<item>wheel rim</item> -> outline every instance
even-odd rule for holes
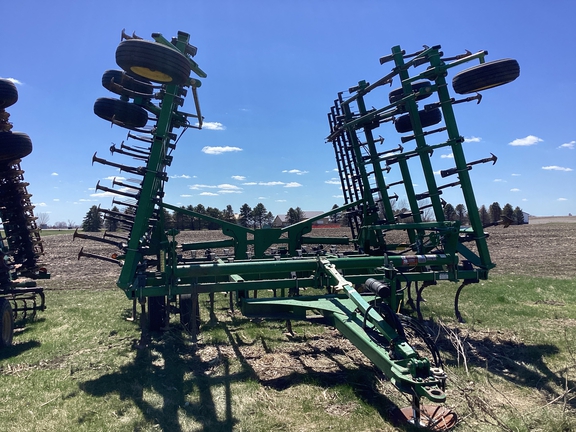
[[[131,71],[138,75],[154,81],[163,82],[168,83],[173,81],[172,77],[162,72],[144,67],[136,66],[131,66]]]

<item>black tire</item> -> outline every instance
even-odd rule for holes
[[[115,70],[107,70],[102,77],[102,83],[103,87],[114,93],[121,95],[126,92],[118,91],[117,87],[111,86],[112,82],[119,85],[128,90],[143,94],[152,95],[153,91],[153,86],[148,82],[143,81],[130,76],[123,71]]]
[[[200,325],[200,318],[199,301],[196,302],[196,311],[194,314],[193,307],[193,302],[192,295],[188,294],[181,294],[179,298],[180,322],[186,331],[191,332],[193,325],[194,321],[192,320],[196,319],[196,328],[198,332]]]
[[[167,83],[182,85],[188,81],[191,70],[191,65],[187,58],[181,53],[176,50],[164,45],[154,42],[136,39],[123,40],[116,49],[116,61],[119,66],[126,71],[152,81],[164,84]]]
[[[503,59],[494,61],[483,63],[458,73],[453,77],[452,84],[455,92],[459,94],[465,94],[478,92],[487,89],[499,86],[513,81],[520,75],[520,68],[518,62],[513,59]]]
[[[0,347],[7,347],[11,345],[13,340],[14,328],[14,318],[12,309],[9,301],[5,298],[0,298]]]
[[[30,138],[27,134],[20,132],[0,132],[0,162],[10,162],[14,160],[21,159],[28,155],[32,152],[32,143]]]
[[[148,114],[145,109],[137,105],[122,100],[110,98],[98,98],[94,105],[94,112],[97,116],[129,129],[140,128],[146,125],[148,121]]]
[[[166,315],[165,306],[166,308],[166,300],[165,296],[154,296],[148,298],[148,327],[150,331],[159,331],[165,327]]]
[[[437,124],[442,120],[442,116],[441,111],[437,108],[428,111],[424,110],[419,111],[419,115],[422,128],[423,128]],[[412,131],[413,127],[411,122],[410,115],[406,114],[396,119],[395,123],[395,127],[398,133],[404,133]]]
[[[4,79],[0,79],[0,109],[4,109],[12,105],[17,102],[18,98],[18,92],[16,86],[11,81]]]
[[[397,88],[389,93],[389,100],[391,104],[395,103],[400,100],[406,96],[404,93],[402,88]],[[430,81],[420,81],[414,82],[411,86],[413,92],[418,92],[421,88],[431,87],[432,85]],[[424,99],[432,95],[431,91],[430,93],[420,94],[414,99],[417,101]]]

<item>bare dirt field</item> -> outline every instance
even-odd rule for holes
[[[529,216],[529,224],[533,225],[535,224],[558,223],[576,223],[576,216]]]

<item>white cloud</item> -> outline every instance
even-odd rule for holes
[[[280,202],[278,203],[283,202],[287,202],[287,200],[281,199],[277,200],[274,201],[276,202]]]
[[[509,145],[514,146],[529,146],[537,144],[538,142],[542,142],[543,140],[537,137],[532,135],[529,135],[524,138],[522,138],[516,139],[509,143]]]
[[[342,183],[338,180],[334,178],[333,178],[329,180],[326,180],[325,182],[326,184],[339,185]]]
[[[562,198],[558,198],[558,201],[567,201],[567,199],[565,198],[560,197]]]
[[[182,175],[174,175],[169,177],[171,178],[175,178],[175,179],[179,178],[190,179],[191,177],[191,176],[184,174]]]
[[[59,198],[55,198],[54,200],[53,198],[53,201],[58,202],[61,200]]]
[[[246,177],[244,176],[239,175],[235,175],[230,177],[235,180],[242,181],[246,179]]]
[[[453,159],[454,157],[453,153],[449,153],[451,154],[445,154],[441,155],[441,158],[446,158]]]
[[[204,129],[211,130],[225,130],[226,128],[222,123],[216,122],[203,122],[202,128]],[[198,127],[200,123],[196,123],[195,126]]]
[[[116,180],[117,181],[122,181],[126,180],[126,178],[121,176],[107,176],[109,177],[105,177],[104,180],[108,180],[112,181]]]
[[[218,186],[210,185],[199,184],[195,184],[193,185],[189,185],[188,188],[192,190],[198,190],[206,188],[215,188]]]
[[[35,206],[38,207],[46,207],[47,205],[46,203],[42,202],[40,203],[35,203]]]
[[[253,186],[259,184],[256,182],[245,182],[247,183],[243,183],[243,185],[248,186]]]
[[[502,179],[498,178],[493,180],[495,182],[501,182],[506,183],[506,181]]]
[[[556,166],[545,166],[541,168],[545,170],[563,171],[568,172],[573,171],[573,169],[571,168]]]
[[[475,137],[473,136],[469,138],[464,138],[464,142],[468,143],[469,142],[480,142],[481,140],[481,138],[479,137]]]
[[[285,185],[285,183],[284,182],[276,181],[271,181],[269,182],[258,182],[257,184],[260,186],[274,186]]]
[[[516,173],[512,173],[511,176],[521,176],[521,174]]]
[[[217,193],[207,192],[203,192],[198,195],[203,196],[218,196],[218,194]]]
[[[238,147],[224,146],[225,147],[219,146],[204,146],[201,151],[206,154],[218,155],[223,153],[232,152],[237,152],[242,151],[242,149]]]
[[[187,194],[183,194],[181,195],[180,196],[180,197],[187,198],[191,197],[192,195]]]
[[[564,148],[571,149],[571,150],[575,148],[576,144],[576,141],[570,141],[572,142],[562,144],[557,148]]]
[[[296,182],[291,182],[287,183],[284,187],[286,188],[290,188],[301,187],[302,185]]]
[[[54,172],[50,175],[53,176],[58,176],[59,174],[55,172]]]
[[[219,189],[234,190],[241,190],[241,188],[235,185],[227,184],[221,184],[217,186]]]
[[[284,170],[281,172],[286,173],[301,175],[306,174],[309,172],[307,171],[302,171],[297,169],[293,169],[291,170]]]
[[[104,192],[101,192],[90,194],[91,197],[96,197],[100,198],[109,197],[114,197],[119,195],[117,194],[112,192],[106,191],[102,191]],[[86,201],[95,201],[93,200],[83,200]],[[82,199],[79,201],[83,201]]]
[[[518,192],[521,190],[517,188],[513,188],[509,191],[514,192]]]

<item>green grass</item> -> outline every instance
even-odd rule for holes
[[[56,235],[68,235],[72,236],[74,232],[74,229],[42,229],[40,233],[41,237]]]
[[[103,431],[260,431],[395,430],[388,421],[391,408],[409,404],[390,384],[341,339],[333,339],[338,347],[322,345],[331,338],[331,329],[305,322],[292,322],[294,336],[287,335],[285,323],[250,319],[228,312],[228,299],[218,294],[215,312],[217,320],[210,323],[205,301],[202,308],[203,327],[196,346],[175,321],[170,331],[154,335],[145,349],[137,349],[141,336],[137,323],[127,321],[132,304],[119,289],[47,291],[47,310],[16,332],[13,346],[0,352],[0,423],[3,431]],[[467,323],[457,323],[453,317],[452,302],[457,287],[447,283],[424,289],[423,315],[437,328],[441,323],[465,343],[466,369],[447,332],[440,333],[437,342],[446,360],[448,376],[448,403],[463,419],[457,431],[519,430],[561,431],[576,430],[576,401],[563,392],[576,386],[576,293],[574,280],[498,276],[463,289],[459,306]]]

